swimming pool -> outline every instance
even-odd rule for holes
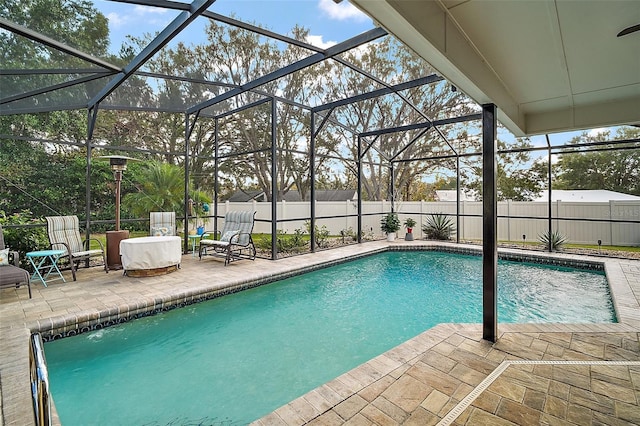
[[[365,258],[129,323],[47,343],[45,347],[53,397],[63,424],[245,424],[433,326],[443,322],[481,322],[481,261],[478,257],[427,251],[423,252],[389,252]],[[499,318],[501,322],[614,322],[615,318],[604,273],[501,261],[499,269]]]

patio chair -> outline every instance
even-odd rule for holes
[[[7,247],[5,245],[2,228],[0,225],[0,288],[19,288],[22,282],[27,284],[30,299],[32,296],[30,285],[30,275],[28,271],[19,267],[19,255],[17,251],[12,251]]]
[[[91,258],[100,256],[103,260],[105,272],[109,273],[104,246],[100,241],[94,238],[82,241],[79,230],[79,221],[77,216],[53,216],[51,217],[45,217],[47,224],[47,231],[51,249],[65,250],[65,253],[59,258],[68,258],[74,282],[76,279],[76,270],[80,261],[84,260],[88,262]],[[100,249],[90,249],[90,241],[95,241],[99,245]]]
[[[150,212],[150,236],[176,236],[175,212]]]
[[[199,246],[199,257],[201,261],[203,255],[216,255],[225,257],[225,266],[234,260],[245,259],[255,260],[256,250],[251,235],[254,225],[254,220],[255,212],[247,211],[230,211],[225,214],[223,229],[219,233],[219,239],[201,239]],[[215,235],[214,231],[205,231],[205,234],[210,234]]]

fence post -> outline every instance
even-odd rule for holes
[[[281,202],[280,201],[281,206],[281,210],[279,215],[277,216],[281,219],[286,219],[287,217],[287,209],[286,202],[283,198]],[[279,228],[286,233],[287,232],[287,228],[283,229],[284,225],[285,227],[287,223],[283,222],[282,226]]]
[[[614,223],[612,222],[614,209],[615,207],[614,205],[615,201],[613,200],[609,200],[609,223],[610,243],[612,246],[615,245],[613,239],[614,232],[613,231]]]
[[[511,214],[512,200],[508,198],[507,203],[507,239],[509,242],[513,241],[511,239]]]
[[[257,212],[258,210],[258,202],[256,199],[252,199],[252,208],[254,212]],[[258,228],[259,229],[261,230],[261,226],[255,226],[254,224],[254,229]],[[255,224],[258,225],[258,223]],[[256,232],[255,230],[254,232]]]
[[[560,222],[559,218],[560,218],[562,200],[557,200],[556,204],[555,202],[556,208],[556,215],[555,226],[551,226],[548,231],[549,233],[549,240],[551,241],[551,236],[554,229],[556,230],[554,231],[560,232],[560,225],[559,227]],[[547,250],[551,252],[551,242],[550,244]],[[552,223],[551,219],[549,222]]]
[[[420,238],[424,238],[423,232],[422,230],[424,225],[423,218],[424,220],[425,201],[426,200],[421,200],[420,203],[420,218],[419,222],[420,232]]]
[[[462,228],[460,232],[460,237],[463,242],[465,239],[465,223],[467,220],[466,215],[465,217],[466,211],[466,205],[467,201],[466,200],[462,200],[461,205],[461,213],[462,219],[460,223],[460,224]]]
[[[346,230],[349,228],[350,214],[350,210],[351,200],[345,200],[345,225],[344,230]]]

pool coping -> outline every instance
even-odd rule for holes
[[[449,323],[438,325],[312,390],[249,424],[253,426],[287,426],[311,424],[318,425],[347,423],[344,419],[340,422],[328,422],[322,416],[330,412],[346,412],[358,410],[358,404],[364,412],[366,406],[375,405],[376,399],[392,386],[385,383],[385,378],[392,382],[400,382],[404,376],[430,352],[434,352],[441,356],[445,355],[451,348],[450,341],[470,339],[478,341],[482,331],[482,324],[455,324]],[[542,360],[522,358],[518,355],[505,352],[506,356],[514,359],[505,359],[476,386],[466,386],[471,388],[467,394],[460,395],[460,402],[451,401],[441,409],[442,413],[436,426],[446,426],[450,424],[466,424],[454,422],[474,398],[484,391],[488,383],[500,376],[505,368],[511,365],[543,363],[553,365],[582,363],[587,364],[597,364],[601,361],[549,359]],[[638,333],[638,328],[625,324],[575,324],[542,323],[538,324],[501,324],[498,342],[511,339],[510,335],[515,334],[528,338],[542,333],[564,335],[574,333],[586,333],[593,335],[600,333]],[[501,345],[484,341],[483,350],[489,352]],[[368,422],[362,424],[391,424],[383,412],[376,415],[382,418],[386,418],[388,422],[374,423],[368,418],[359,418]],[[640,361],[623,360],[622,363],[635,366],[640,365]],[[436,424],[436,422],[415,422],[407,424]],[[606,364],[619,364],[619,361],[607,361]],[[419,406],[426,409],[427,399]]]
[[[470,246],[466,247],[434,244],[413,244],[411,245],[391,245],[369,251],[305,266],[256,279],[252,278],[230,283],[222,287],[214,288],[196,289],[163,297],[117,306],[101,311],[85,312],[73,315],[65,315],[37,320],[27,326],[31,333],[40,333],[45,342],[96,330],[193,304],[202,302],[240,291],[260,286],[284,279],[387,251],[436,251],[477,256],[483,255],[481,248]],[[618,324],[629,322],[629,313],[639,310],[640,306],[626,280],[620,278],[624,276],[614,263],[606,260],[587,260],[576,255],[528,253],[505,249],[498,252],[498,258],[505,260],[571,267],[581,269],[605,271]]]

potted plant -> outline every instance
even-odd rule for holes
[[[400,229],[400,222],[397,213],[387,213],[381,220],[381,228],[383,232],[387,235],[387,241],[394,241],[396,236],[396,232]]]
[[[410,217],[405,220],[404,224],[405,228],[406,226],[407,232],[405,236],[405,241],[412,241],[414,240],[412,232],[413,227],[415,227],[416,223],[416,221]]]

